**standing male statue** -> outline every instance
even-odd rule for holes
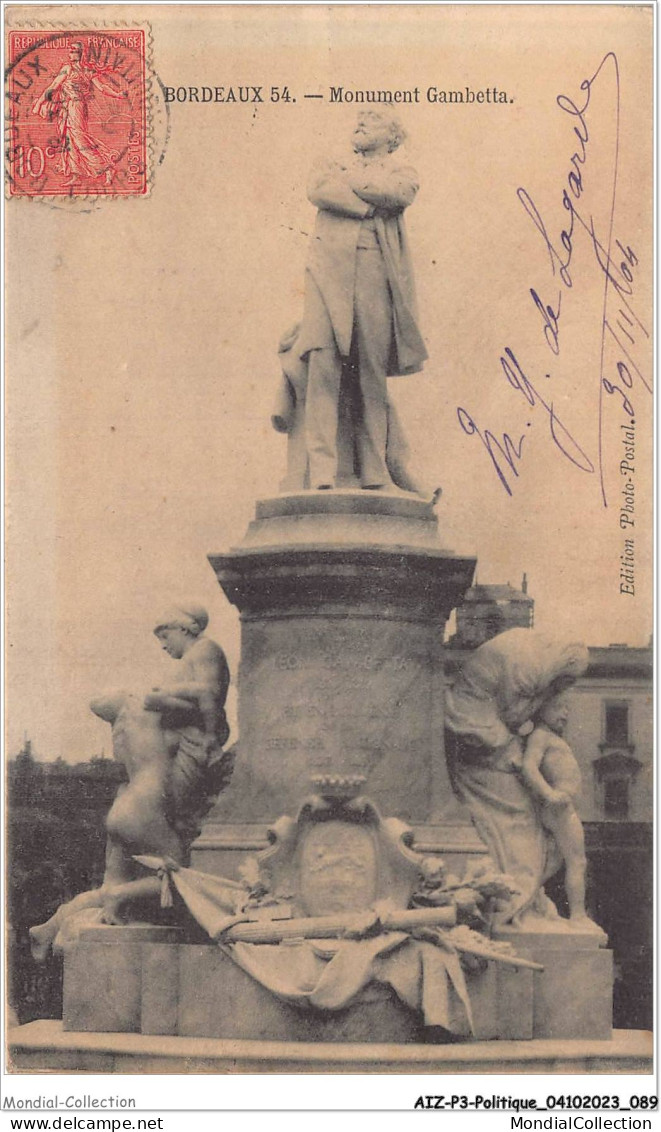
[[[296,344],[297,357],[308,360],[305,425],[310,485],[314,490],[335,487],[338,477],[338,424],[345,416],[340,397],[350,399],[354,469],[364,489],[388,488],[394,482],[387,458],[389,419],[393,413],[387,397],[387,376],[415,373],[421,369],[427,354],[416,320],[413,280],[402,213],[414,200],[418,187],[416,171],[398,163],[395,154],[405,135],[398,121],[372,110],[360,113],[352,139],[354,153],[342,162],[326,160],[313,170],[307,195],[318,211],[306,273],[304,316]]]

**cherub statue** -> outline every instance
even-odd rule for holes
[[[593,925],[585,910],[585,892],[586,860],[583,827],[576,809],[576,801],[580,794],[581,784],[580,770],[573,752],[562,736],[568,720],[568,703],[566,694],[560,693],[542,705],[535,717],[535,728],[527,739],[522,761],[521,774],[526,785],[539,803],[542,824],[552,835],[566,866],[565,884],[571,919],[575,926]]]

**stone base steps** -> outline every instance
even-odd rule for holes
[[[536,1039],[529,1041],[475,1041],[442,1045],[400,1044],[275,1042],[162,1036],[136,1034],[64,1032],[60,1021],[38,1020],[8,1031],[10,1072],[70,1072],[138,1074],[189,1073],[226,1074],[230,1073],[479,1074],[651,1074],[653,1070],[653,1038],[646,1031],[614,1031],[610,1041]]]

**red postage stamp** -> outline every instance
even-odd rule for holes
[[[8,34],[8,63],[6,72],[7,112],[6,119],[9,190],[11,196],[124,196],[143,195],[148,191],[147,96],[144,29],[117,28],[108,30],[12,31]]]

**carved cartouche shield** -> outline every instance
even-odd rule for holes
[[[305,915],[314,916],[343,912],[359,911],[370,907],[377,897],[377,856],[373,833],[368,827],[332,819],[322,824],[312,825],[304,832],[299,850],[299,900]]]
[[[290,904],[294,916],[319,916],[366,911],[385,899],[392,908],[406,909],[421,874],[421,857],[410,848],[412,831],[396,818],[383,819],[376,808],[366,797],[355,797],[364,780],[360,775],[353,778],[319,776],[312,781],[318,792],[304,801],[295,819],[283,815],[268,832],[272,845],[258,856],[260,872],[272,897]]]

